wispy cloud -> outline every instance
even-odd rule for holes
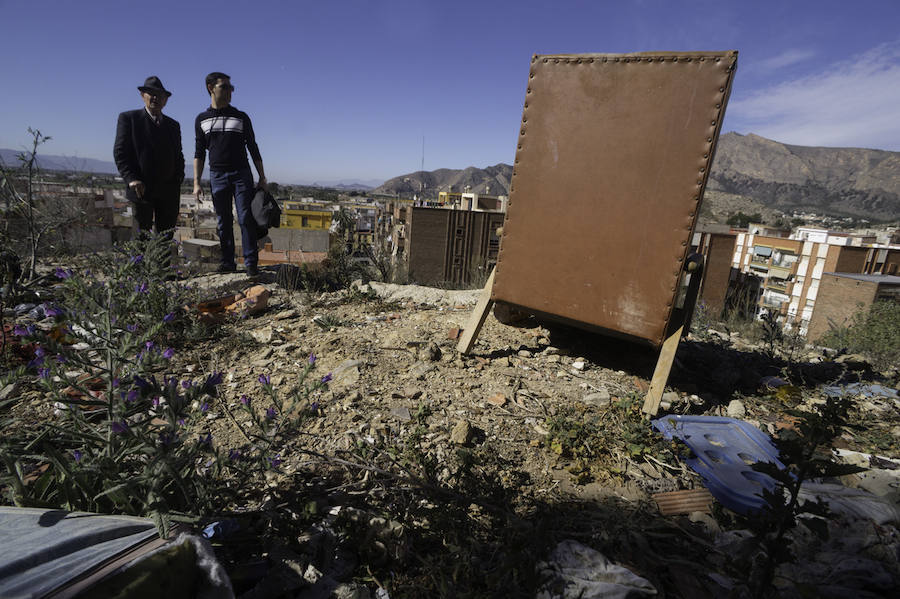
[[[815,56],[815,52],[808,49],[791,49],[777,55],[756,63],[754,70],[763,71],[773,71],[805,61]]]
[[[729,107],[729,128],[754,133],[783,142],[802,145],[867,147],[900,151],[900,42],[881,45],[851,59],[832,64],[824,71],[759,89],[742,98],[734,98]]]

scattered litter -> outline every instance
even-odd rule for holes
[[[764,390],[774,390],[778,388],[790,384],[779,377],[773,376],[764,376],[760,381],[760,388]]]
[[[870,520],[877,524],[882,525],[900,521],[900,511],[894,503],[883,497],[879,497],[861,489],[855,489],[832,483],[819,483],[805,482],[801,487],[798,499],[802,505],[807,501],[821,501],[826,504],[830,511],[853,518]]]
[[[853,383],[843,386],[826,386],[823,390],[826,396],[835,398],[842,397],[857,397],[872,398],[877,397],[894,398],[898,398],[898,391],[878,384],[872,384]]]
[[[558,544],[551,554],[548,562],[538,562],[537,568],[541,583],[536,599],[620,599],[653,596],[658,593],[650,582],[625,568],[612,563],[601,553],[574,540],[566,540]]]
[[[233,316],[245,314],[256,314],[264,310],[267,305],[271,292],[262,285],[257,285],[246,289],[242,292],[198,303],[195,307],[200,314],[200,318],[209,322],[219,322],[226,316]]]
[[[653,421],[653,426],[668,439],[676,438],[685,442],[696,456],[686,460],[690,467],[700,475],[706,486],[716,499],[726,507],[738,513],[745,514],[757,511],[766,504],[760,495],[762,489],[774,490],[777,483],[770,477],[751,468],[752,464],[761,461],[772,462],[783,469],[783,465],[778,459],[778,451],[768,436],[746,422],[724,417],[668,415]]]
[[[226,537],[239,530],[240,526],[236,520],[230,519],[225,519],[225,520],[214,522],[205,527],[202,532],[202,536],[207,539],[212,539],[219,540]]]

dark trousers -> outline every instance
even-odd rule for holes
[[[228,267],[235,266],[235,248],[233,226],[232,198],[233,197],[241,233],[244,262],[246,267],[256,266],[258,261],[256,225],[251,212],[251,204],[254,194],[254,188],[252,174],[249,168],[235,171],[210,171],[210,179],[214,208],[217,215],[217,232],[220,240],[222,265]]]
[[[177,187],[174,193],[170,192],[164,196],[152,197],[145,195],[144,199],[133,203],[134,216],[141,231],[151,232],[155,226],[157,233],[175,229],[179,210],[179,193]]]
[[[140,237],[153,233],[155,224],[156,234],[164,233],[171,241],[173,237],[179,211],[179,187],[167,193],[163,196],[152,197],[147,193],[142,201],[132,202],[134,218],[138,225]],[[168,267],[171,263],[168,255],[164,260],[163,266]]]

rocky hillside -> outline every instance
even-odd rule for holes
[[[512,166],[501,163],[483,169],[472,167],[464,169],[439,169],[431,172],[421,171],[392,178],[374,190],[374,193],[385,193],[392,194],[401,193],[408,194],[424,192],[427,197],[436,196],[439,191],[445,191],[452,188],[452,191],[469,191],[477,193],[501,195],[508,194],[509,186],[512,174]]]
[[[752,134],[744,135],[732,132],[721,136],[706,198],[708,212],[718,217],[740,210],[774,214],[802,210],[833,216],[863,216],[870,219],[887,220],[900,219],[900,152],[854,148],[834,148],[787,145]],[[483,169],[471,167],[462,170],[442,169],[430,172],[421,171],[399,176],[389,180],[376,189],[377,193],[423,193],[428,197],[451,186],[454,191],[463,191],[467,186],[476,193],[507,194],[512,172],[512,166],[502,163]]]
[[[446,597],[563,598],[585,596],[577,585],[609,574],[608,559],[628,581],[662,597],[746,596],[759,557],[745,541],[753,535],[706,491],[703,481],[684,461],[688,454],[652,432],[640,411],[655,358],[653,351],[575,329],[528,320],[513,328],[488,317],[470,356],[456,352],[456,337],[468,321],[479,291],[454,291],[380,283],[322,294],[286,289],[274,283],[275,267],[263,267],[259,280],[271,295],[265,308],[222,323],[178,346],[153,375],[191,389],[202,381],[219,388],[209,402],[194,406],[176,441],[187,444],[198,437],[213,450],[248,469],[255,420],[277,423],[279,449],[264,472],[233,486],[234,493],[223,497],[213,536],[214,549],[240,598],[337,597],[364,599]],[[791,582],[779,597],[796,596],[801,587],[811,596],[890,597],[900,582],[895,479],[900,429],[895,371],[879,375],[884,395],[861,398],[839,442],[848,458],[871,468],[864,478],[848,474],[831,497],[840,497],[826,521],[830,542],[797,527],[784,539],[798,559],[778,564],[777,579]],[[796,423],[796,415],[825,402],[823,384],[841,385],[876,376],[858,356],[841,364],[816,351],[800,352],[792,363],[763,353],[740,334],[701,327],[703,337],[682,342],[661,410],[697,416],[732,416],[772,436]],[[32,368],[27,376],[0,390],[6,436],[50,422],[55,433],[72,421]],[[229,295],[250,285],[243,273],[194,276],[189,284],[207,299]],[[44,308],[26,304],[7,311],[9,327],[22,330],[43,325]],[[307,384],[323,375],[328,387],[301,394]],[[39,354],[15,341],[24,361]],[[142,430],[137,411],[129,430]],[[771,373],[799,382],[789,386]],[[221,384],[208,382],[213,371]]]
[[[900,219],[900,153],[872,149],[811,147],[782,144],[753,134],[743,135],[731,132],[721,136],[711,174],[710,189],[738,195],[755,200],[768,207],[786,211],[800,209],[833,215],[848,215],[887,220]]]

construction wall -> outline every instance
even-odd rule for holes
[[[327,252],[329,248],[329,234],[328,230],[306,230],[283,228],[269,228],[268,235],[271,240],[273,250],[281,252],[286,251],[296,251],[301,250],[305,252]]]

